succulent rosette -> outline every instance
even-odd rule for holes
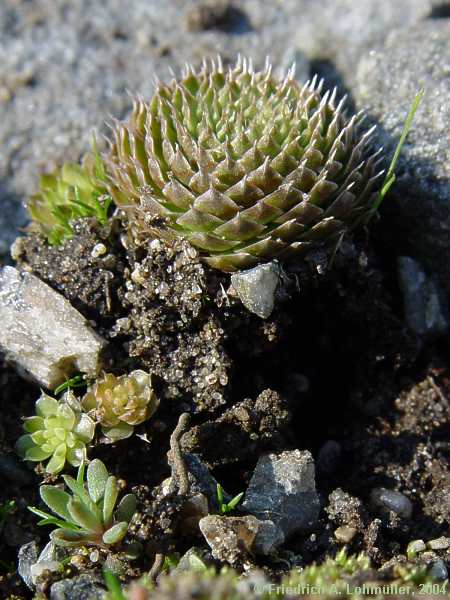
[[[135,426],[140,424],[149,419],[158,407],[158,401],[152,387],[151,376],[143,370],[136,370],[126,375],[118,376],[111,373],[104,373],[88,390],[82,400],[83,409],[94,415],[101,425],[104,435],[112,441],[128,438],[132,435]]]
[[[93,439],[95,428],[95,422],[86,414],[82,413],[72,393],[68,391],[61,402],[43,392],[35,404],[36,415],[24,419],[24,429],[28,432],[17,440],[16,449],[20,456],[26,460],[39,462],[50,459],[46,466],[46,472],[54,474],[59,472],[63,469],[66,462],[74,466],[78,466],[86,460],[86,445]]]
[[[336,91],[322,95],[322,85],[314,79],[302,86],[295,81],[292,70],[282,82],[273,76],[269,65],[263,71],[255,71],[247,61],[239,60],[235,67],[225,70],[220,63],[208,63],[198,72],[189,66],[180,81],[159,84],[151,101],[136,100],[130,119],[117,125],[106,162],[111,179],[110,191],[116,203],[127,211],[137,226],[153,235],[171,235],[183,237],[199,250],[208,264],[223,271],[236,271],[274,258],[285,259],[302,255],[317,245],[334,245],[346,233],[367,220],[373,211],[375,187],[379,176],[377,153],[371,155],[369,145],[371,132],[360,133],[361,114],[348,118],[344,111],[344,99],[336,104]],[[162,216],[167,227],[159,227]]]
[[[72,221],[84,217],[94,217],[103,225],[107,220],[107,214],[111,199],[105,186],[106,176],[104,165],[97,151],[94,143],[93,152],[86,154],[81,164],[67,163],[52,173],[43,174],[40,178],[39,189],[27,202],[27,208],[31,218],[52,245],[57,245],[73,235]]]

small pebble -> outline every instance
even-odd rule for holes
[[[371,500],[374,505],[391,511],[404,518],[407,519],[411,518],[413,507],[411,501],[403,494],[397,491],[391,490],[384,488],[376,488],[372,490],[371,496]]]
[[[427,546],[429,549],[434,550],[444,550],[449,548],[450,546],[450,539],[446,537],[442,536],[442,537],[438,538],[428,541]]]
[[[97,243],[93,248],[91,252],[91,256],[94,258],[97,258],[103,255],[107,252],[107,250],[106,246],[102,243]]]
[[[347,544],[353,539],[357,532],[356,528],[349,526],[341,526],[334,531],[334,535],[337,541],[341,543]]]
[[[424,541],[420,539],[412,541],[408,544],[407,549],[407,555],[408,557],[412,557],[418,553],[422,552],[426,549],[426,545]]]
[[[445,581],[448,577],[448,571],[445,562],[441,559],[439,559],[434,562],[429,571],[428,574],[432,577],[439,581]]]

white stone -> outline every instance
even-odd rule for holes
[[[13,360],[32,375],[40,385],[53,390],[75,372],[82,372],[95,377],[101,366],[101,352],[106,343],[102,338],[93,331],[88,322],[66,299],[32,274],[19,271],[11,266],[5,266],[0,273],[0,345],[8,358]]]

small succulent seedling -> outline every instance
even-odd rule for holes
[[[244,495],[244,492],[242,492],[237,495],[231,500],[228,502],[224,502],[223,489],[221,485],[217,482],[217,499],[219,507],[220,514],[224,515],[229,513],[233,511],[241,501]]]
[[[80,546],[91,545],[107,548],[121,541],[127,532],[131,520],[136,509],[136,498],[132,493],[124,496],[116,508],[119,490],[116,477],[109,475],[105,465],[98,459],[94,459],[87,467],[86,486],[84,482],[84,464],[79,467],[77,479],[64,475],[63,479],[67,487],[71,491],[72,495],[56,486],[44,485],[40,486],[40,496],[43,501],[57,517],[34,507],[29,507],[30,511],[42,518],[37,525],[54,525],[58,527],[51,532],[50,537],[57,544],[65,546]]]
[[[50,459],[46,466],[46,472],[55,474],[63,469],[66,461],[73,466],[78,466],[86,460],[86,446],[93,438],[95,430],[95,423],[87,414],[83,413],[79,404],[70,390],[59,401],[43,392],[35,404],[36,415],[24,419],[24,429],[28,432],[17,440],[16,449],[19,455],[26,460],[39,462]]]
[[[40,190],[30,198],[27,204],[28,211],[33,222],[37,224],[40,230],[47,238],[50,244],[57,245],[73,235],[72,221],[84,217],[95,217],[102,225],[108,221],[108,210],[112,200],[105,187],[106,175],[104,165],[96,148],[94,139],[93,151],[85,156],[81,164],[67,163],[53,173],[42,175],[40,179]]]
[[[314,79],[302,86],[295,81],[293,69],[282,81],[273,76],[270,65],[258,72],[245,60],[239,60],[234,68],[224,69],[221,62],[207,64],[198,72],[188,66],[180,81],[158,85],[152,101],[136,100],[130,121],[116,126],[114,141],[106,161],[113,183],[109,189],[115,201],[136,218],[136,224],[153,235],[169,234],[183,237],[199,250],[208,264],[224,271],[236,271],[275,258],[286,259],[303,255],[316,245],[333,245],[348,231],[352,230],[372,209],[381,172],[379,168],[379,153],[370,153],[371,131],[360,132],[361,114],[348,118],[344,111],[344,100],[336,102],[336,92],[322,94],[322,84]],[[165,219],[167,229],[163,231],[152,226],[155,216]]]
[[[158,407],[158,400],[152,388],[151,375],[141,370],[136,370],[126,375],[118,376],[111,373],[104,373],[87,391],[81,402],[84,409],[94,416],[101,425],[104,434],[111,442],[127,438],[132,434],[135,426],[149,419]]]

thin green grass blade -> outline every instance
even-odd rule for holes
[[[376,213],[388,192],[392,186],[396,179],[395,174],[395,169],[403,146],[406,140],[406,138],[411,128],[415,114],[420,105],[425,93],[425,89],[421,88],[415,97],[404,124],[401,136],[397,145],[383,184],[374,204],[370,217],[372,217]]]

